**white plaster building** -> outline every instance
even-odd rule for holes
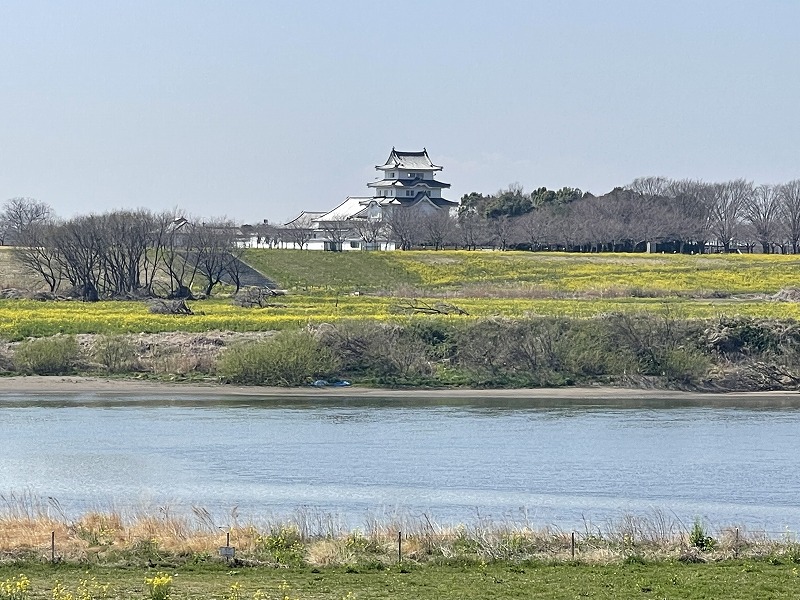
[[[379,179],[366,185],[374,192],[372,196],[350,197],[327,213],[315,213],[304,211],[281,228],[280,247],[336,251],[359,250],[394,250],[397,246],[389,225],[394,210],[415,209],[423,216],[450,210],[459,204],[442,197],[442,191],[449,188],[451,184],[437,181],[434,175],[444,167],[433,164],[425,150],[414,152],[401,152],[393,148],[385,164],[374,167],[382,173]]]

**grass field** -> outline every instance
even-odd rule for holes
[[[575,564],[550,565],[497,563],[415,567],[394,567],[383,570],[357,569],[307,569],[234,568],[223,565],[186,566],[179,568],[160,567],[148,570],[122,567],[21,565],[0,567],[0,583],[23,574],[30,580],[29,592],[12,600],[45,599],[67,600],[64,596],[54,596],[52,590],[59,581],[61,589],[83,600],[150,598],[145,580],[161,572],[171,576],[170,599],[283,600],[330,599],[340,600],[501,599],[526,598],[559,599],[591,598],[600,599],[657,599],[670,598],[693,599],[707,598],[744,599],[794,598],[800,590],[799,570],[793,565],[731,561],[711,564],[656,563],[652,564],[585,565]],[[78,596],[81,579],[89,594]]]
[[[800,287],[800,255],[725,255],[587,254],[465,251],[363,252],[330,253],[275,250],[248,250],[244,257],[248,262],[290,290],[392,291],[409,286],[432,292],[446,290],[463,295],[488,294],[492,288],[499,294],[513,290],[534,294],[561,293],[617,296],[632,291],[639,295],[707,295],[714,291],[729,294],[775,293],[782,288]]]
[[[486,317],[562,316],[583,318],[610,312],[667,311],[685,318],[707,318],[735,315],[787,319],[800,319],[800,303],[771,301],[768,296],[784,288],[800,287],[800,258],[795,256],[733,255],[696,256],[611,254],[593,255],[550,253],[445,251],[332,253],[280,250],[248,250],[245,258],[290,291],[272,307],[258,310],[234,307],[229,300],[221,297],[192,304],[195,316],[152,315],[141,302],[103,302],[88,304],[73,302],[44,303],[0,299],[0,338],[10,339],[66,333],[105,333],[226,330],[237,331],[258,331],[294,328],[310,324],[362,318],[379,320],[429,318],[400,310],[403,298],[418,298],[432,305],[443,300],[456,305],[469,315],[439,317],[453,320]],[[14,264],[9,249],[0,250],[0,282],[19,282],[23,275]]]

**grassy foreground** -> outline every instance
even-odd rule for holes
[[[790,598],[800,593],[800,545],[788,530],[778,540],[759,532],[727,528],[711,531],[698,522],[690,529],[663,512],[647,517],[628,516],[604,528],[594,527],[575,533],[511,523],[480,520],[471,525],[444,526],[426,519],[414,517],[386,524],[368,520],[364,530],[350,530],[333,518],[300,510],[287,520],[257,524],[232,522],[221,529],[202,508],[183,516],[165,510],[124,518],[116,513],[88,513],[74,519],[58,513],[57,504],[10,497],[0,515],[0,600],[96,600],[132,598],[169,599],[279,600],[381,598],[396,600],[486,598]],[[228,563],[217,554],[227,535],[237,555]],[[398,556],[398,531],[402,528],[402,561]],[[55,561],[51,561],[51,531],[55,538]]]
[[[746,599],[793,598],[800,592],[800,580],[797,569],[790,565],[730,561],[716,564],[683,564],[679,563],[602,565],[564,564],[560,565],[495,563],[416,567],[393,567],[382,571],[350,569],[273,569],[233,568],[224,565],[206,566],[187,566],[176,569],[161,568],[160,572],[169,575],[171,582],[168,598],[245,600],[256,599],[347,599],[388,599],[397,600],[487,598],[507,599],[516,598],[568,599],[581,598],[614,599],[713,598]],[[6,600],[49,599],[66,600],[64,593],[73,593],[76,600],[99,600],[103,598],[154,598],[145,582],[145,578],[153,579],[160,569],[84,566],[13,565],[0,567],[0,582],[24,574],[30,579],[30,589],[25,595],[0,597]],[[89,594],[79,595],[82,579]],[[58,584],[63,593],[55,597],[52,591]]]

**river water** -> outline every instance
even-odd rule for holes
[[[791,406],[688,406],[674,401],[510,400],[286,399],[171,397],[167,394],[0,394],[0,494],[40,498],[45,505],[53,497],[68,516],[95,509],[188,511],[193,506],[205,507],[214,515],[228,514],[235,506],[241,516],[277,518],[302,508],[336,516],[357,527],[368,515],[389,519],[400,514],[450,523],[487,519],[574,528],[617,520],[628,514],[646,516],[659,512],[685,524],[699,518],[716,527],[734,525],[774,532],[800,528],[799,408]]]

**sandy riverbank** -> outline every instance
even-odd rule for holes
[[[310,387],[292,388],[237,386],[211,383],[199,384],[159,382],[131,379],[108,379],[97,377],[65,376],[16,376],[0,378],[0,394],[23,394],[92,393],[122,395],[154,394],[185,397],[190,396],[228,396],[342,398],[358,398],[509,399],[600,401],[617,400],[670,400],[711,404],[780,404],[800,406],[800,393],[788,391],[711,393],[605,387],[569,387],[557,388],[476,390],[472,389],[388,389],[357,387],[337,388],[318,388]]]

